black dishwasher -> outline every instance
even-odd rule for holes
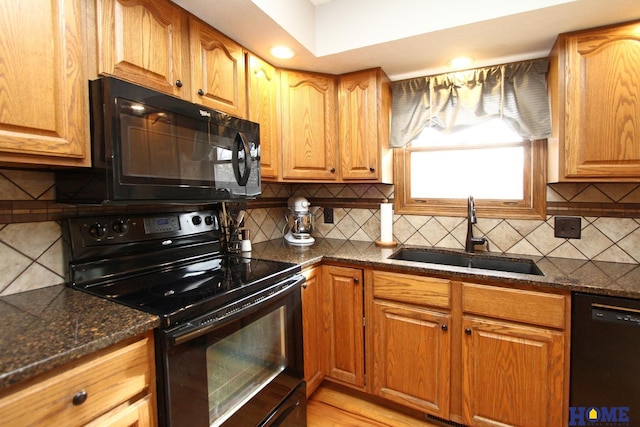
[[[640,300],[629,299],[580,293],[573,293],[572,316],[570,396],[569,426],[640,426]]]

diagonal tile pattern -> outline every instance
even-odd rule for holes
[[[595,274],[579,268],[585,260],[608,261],[632,264],[640,264],[640,218],[623,218],[603,216],[581,216],[582,236],[580,240],[555,238],[553,234],[554,216],[548,216],[547,220],[506,220],[479,218],[475,234],[488,236],[491,252],[533,255],[547,255],[563,259],[576,265],[576,274]],[[7,220],[0,227],[0,296],[62,283],[66,274],[60,225],[55,221],[12,222]],[[264,183],[263,198],[284,199],[296,195],[319,199],[345,200],[350,207],[334,208],[334,224],[323,224],[323,206],[312,206],[315,224],[314,236],[369,242],[380,238],[380,224],[379,209],[358,207],[358,201],[392,199],[394,195],[394,187],[390,185],[358,184],[296,184]],[[412,215],[394,215],[394,238],[401,244],[463,249],[466,232],[465,218]],[[640,185],[631,183],[610,184],[563,183],[547,185],[547,201],[564,204],[578,203],[619,205],[640,203]],[[6,213],[7,206],[20,206],[28,202],[41,203],[53,200],[55,183],[52,173],[0,169],[0,201]],[[247,209],[246,226],[251,230],[252,241],[257,242],[281,238],[287,222],[287,208],[283,207]],[[621,285],[630,278],[621,275]],[[14,215],[21,212],[14,207]]]

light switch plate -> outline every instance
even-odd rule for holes
[[[566,217],[556,216],[554,226],[554,236],[561,238],[566,238],[581,239],[581,217]]]

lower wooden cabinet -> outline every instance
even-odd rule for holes
[[[566,294],[551,293],[467,283],[462,283],[462,370],[463,422],[471,426],[491,426],[552,427],[564,425],[568,414],[568,347],[565,332],[569,330],[570,296]]]
[[[448,330],[450,319],[449,315],[423,308],[376,299],[373,303],[372,323],[375,329],[371,346],[373,354],[372,392],[387,399],[447,419],[449,412],[450,374],[450,334]]]
[[[0,392],[0,426],[50,425],[133,426],[141,427],[157,425],[156,406],[154,348],[152,331],[144,336],[118,344],[48,373],[8,388]]]
[[[306,282],[302,290],[303,347],[304,359],[304,375],[307,386],[306,390],[308,398],[324,379],[327,370],[328,360],[328,346],[325,342],[327,336],[324,321],[322,302],[323,302],[322,267],[316,267],[305,270],[301,273],[306,277]]]
[[[563,411],[564,334],[562,332],[488,319],[464,316],[463,323],[465,334],[462,341],[463,357],[463,404],[465,424],[472,426],[514,426],[547,427],[561,426],[567,412]]]
[[[325,265],[322,272],[325,288],[323,292],[323,308],[329,339],[327,376],[343,383],[361,388],[365,387],[364,366],[364,312],[363,273],[362,269]]]

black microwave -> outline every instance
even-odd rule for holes
[[[56,176],[56,198],[58,202],[100,204],[146,203],[200,203],[257,198],[261,193],[259,124],[189,102],[111,77],[102,77],[89,83],[92,137],[92,168],[57,171]]]

